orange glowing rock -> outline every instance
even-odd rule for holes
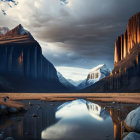
[[[23,63],[23,52],[22,52],[19,57],[18,60],[19,64],[22,65]]]
[[[117,63],[127,56],[131,51],[131,49],[135,47],[138,44],[140,44],[140,12],[136,14],[129,19],[126,32],[124,34],[117,38],[115,45],[115,52],[114,59],[114,63]]]

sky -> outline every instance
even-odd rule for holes
[[[113,68],[115,39],[116,40],[117,36],[125,32],[128,20],[131,16],[140,11],[140,0],[0,0],[0,27],[8,27],[11,29],[19,24],[23,24],[24,28],[31,32],[34,37],[40,44],[42,48],[44,56],[51,62],[52,62],[57,69],[67,78],[75,80],[79,80],[85,78],[85,74],[91,69],[96,66],[100,64],[106,64],[109,68]]]

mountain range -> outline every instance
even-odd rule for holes
[[[104,63],[99,65],[91,70],[87,76],[86,80],[76,82],[69,79],[64,78],[63,75],[56,71],[56,70],[52,63],[50,62],[43,56],[41,47],[37,41],[34,38],[29,31],[25,30],[22,25],[19,25],[10,31],[7,27],[1,27],[0,30],[0,92],[68,92],[74,90],[80,90],[80,92],[140,92],[140,85],[138,81],[140,80],[140,12],[130,18],[128,22],[127,28],[125,33],[117,37],[115,44],[114,63],[114,68],[111,72]]]
[[[88,74],[86,79],[84,80],[76,81],[72,81],[74,80],[64,78],[62,74],[58,72],[57,73],[59,80],[59,81],[69,89],[78,90],[80,90],[90,86],[94,84],[100,80],[104,78],[110,74],[111,70],[108,68],[107,67],[105,64],[100,64],[102,65],[99,65],[90,70],[89,74]]]

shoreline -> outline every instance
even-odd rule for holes
[[[0,93],[0,98],[3,98],[7,96],[10,98],[10,101],[27,100],[34,100],[51,101],[69,101],[83,98],[84,99],[92,101],[110,102],[125,103],[140,104],[140,93]]]

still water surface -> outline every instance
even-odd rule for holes
[[[31,105],[29,105],[29,101],[24,101],[24,103],[28,105],[29,108],[27,112],[23,114],[15,115],[9,117],[5,117],[1,118],[0,123],[0,131],[3,132],[5,137],[10,136],[17,140],[117,140],[121,139],[122,130],[122,121],[130,110],[136,106],[132,105],[113,105],[115,104],[108,105],[100,103],[101,104],[94,103],[81,99],[73,101],[67,102],[50,102],[34,101],[30,101]],[[122,113],[121,111],[122,108]]]

